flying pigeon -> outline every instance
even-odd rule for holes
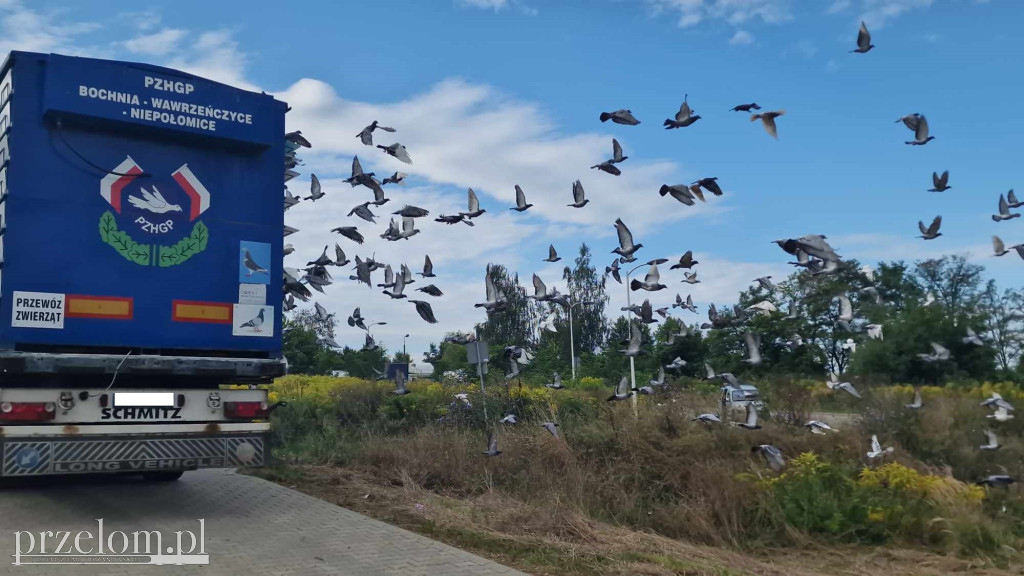
[[[687,365],[687,362],[681,358],[677,356],[671,363],[664,366],[664,368],[672,370],[679,370]]]
[[[774,312],[778,311],[777,307],[771,302],[767,300],[764,300],[747,307],[746,310],[749,311],[764,315],[769,315]]]
[[[603,122],[610,120],[617,124],[628,125],[633,126],[637,125],[641,122],[633,116],[630,110],[626,109],[620,109],[609,113],[607,112],[600,113],[600,121]]]
[[[969,344],[977,346],[985,346],[983,341],[972,328],[968,327],[966,329],[966,336],[961,340],[965,344]]]
[[[322,254],[317,260],[311,261],[306,264],[309,266],[325,266],[333,264],[333,262],[327,254],[328,246],[325,246]]]
[[[1001,239],[993,234],[992,239],[994,254],[996,256],[1002,256],[1006,254],[1011,250],[1015,250],[1024,259],[1024,244],[1018,244],[1011,246],[1007,249]]]
[[[1010,189],[1007,194],[1006,197],[1010,208],[1016,208],[1024,206],[1024,202],[1020,202],[1017,198],[1013,189]]]
[[[839,431],[831,427],[826,423],[816,420],[810,420],[803,425],[813,434],[820,435],[825,435],[829,431],[837,432]]]
[[[486,210],[480,208],[479,201],[475,193],[472,188],[468,188],[468,212],[460,212],[461,215],[471,219],[479,216],[486,212]]]
[[[862,20],[857,37],[857,48],[850,53],[866,53],[875,47],[871,42],[871,36],[864,22]]]
[[[414,304],[417,312],[424,321],[432,324],[437,322],[430,305],[428,302],[419,300],[409,300],[409,302]]]
[[[1006,488],[1011,484],[1015,483],[1015,479],[1008,475],[991,475],[975,483],[978,485],[1001,488]]]
[[[485,276],[486,298],[486,302],[474,304],[474,307],[480,307],[484,308],[486,312],[491,313],[501,311],[507,309],[507,303],[504,294],[498,291],[494,284],[490,274],[490,267],[488,266]]]
[[[285,134],[285,139],[290,142],[302,147],[311,148],[310,142],[304,137],[302,135],[301,131],[293,131]]]
[[[523,212],[533,206],[533,204],[527,204],[525,194],[520,186],[517,184],[515,185],[516,199],[516,206],[508,209],[513,210],[519,212]]]
[[[503,417],[499,422],[505,424],[518,424],[517,418],[515,414],[510,412]]]
[[[415,222],[414,218],[404,217],[402,219],[402,226],[401,230],[397,236],[397,239],[407,239],[421,232],[415,228]]]
[[[379,287],[386,288],[390,288],[395,286],[396,282],[394,273],[392,268],[390,265],[386,265],[384,274],[385,278],[383,283],[376,285]]]
[[[921,220],[919,223],[919,229],[922,235],[919,237],[925,240],[930,240],[942,235],[942,233],[938,231],[941,225],[942,219],[941,215],[935,217],[930,225],[926,228]]]
[[[331,314],[328,313],[325,307],[318,303],[315,303],[315,314],[318,321],[326,321],[330,319]]]
[[[614,164],[620,163],[629,158],[623,155],[623,151],[621,146],[618,142],[614,137],[612,140],[613,148],[613,157],[606,162]]]
[[[641,310],[639,316],[642,323],[647,324],[651,324],[659,322],[653,318],[653,314],[652,307],[649,300],[645,300],[641,306]]]
[[[1021,213],[1010,213],[1010,207],[1004,195],[1000,195],[998,206],[998,215],[992,215],[992,220],[998,222],[1020,217]]]
[[[375,119],[371,124],[366,127],[356,135],[364,145],[373,146],[373,142],[372,135],[373,131],[377,129],[392,133],[396,131],[394,128],[379,125]]]
[[[651,265],[643,281],[633,279],[630,284],[630,289],[634,291],[641,289],[651,292],[658,291],[667,288],[667,286],[660,283],[660,275],[656,264]]]
[[[935,342],[929,342],[934,352],[930,354],[922,353],[917,354],[917,357],[926,362],[944,361],[950,359],[950,351],[943,346]]]
[[[688,94],[684,96],[684,101],[675,115],[674,119],[666,119],[663,124],[666,130],[687,127],[691,125],[702,117],[698,115],[693,115],[692,111],[687,101]]]
[[[929,128],[928,123],[924,115],[915,114],[902,118],[896,122],[902,121],[905,125],[915,133],[914,140],[904,142],[908,145],[923,145],[935,138],[929,135]]]
[[[701,282],[697,278],[697,272],[693,272],[691,273],[684,273],[684,279],[680,282],[691,284],[696,284]]]
[[[429,211],[425,209],[410,205],[406,205],[401,209],[392,213],[394,215],[411,218],[417,218],[429,216]]]
[[[663,197],[667,195],[670,195],[680,202],[688,206],[695,206],[694,196],[686,185],[676,185],[662,185],[659,190],[659,194]]]
[[[170,212],[182,212],[181,206],[176,204],[169,204],[154,184],[151,192],[146,191],[145,189],[140,187],[141,198],[129,195],[128,198],[129,203],[136,208],[159,214]],[[319,184],[317,181],[317,189],[319,189]]]
[[[391,393],[398,396],[403,396],[409,394],[410,392],[407,388],[406,380],[403,372],[399,371],[396,371],[395,376],[395,390]],[[369,343],[373,342],[371,337],[367,333],[367,338]]]
[[[1014,418],[1005,407],[999,406],[1001,407],[997,407],[993,414],[987,415],[987,418],[991,418],[999,422],[1005,422],[1010,420]]]
[[[1015,409],[1010,403],[1003,399],[1001,395],[996,392],[992,392],[990,397],[982,402],[980,406],[987,406],[995,408],[1002,408],[1006,410],[1013,411]]]
[[[393,175],[388,177],[384,178],[382,182],[382,186],[393,183],[398,184],[404,186],[406,185],[405,180],[408,176],[408,173],[400,172],[396,171]]]
[[[868,324],[866,326],[867,336],[872,339],[884,340],[883,330],[883,326],[880,324]]]
[[[649,386],[645,386],[637,388],[632,388],[633,392],[640,395],[654,395],[655,393],[654,389]]]
[[[337,242],[335,248],[335,260],[334,265],[338,267],[344,266],[350,263],[345,254],[343,250]]]
[[[933,187],[927,191],[931,192],[942,192],[953,187],[948,186],[949,174],[948,170],[945,170],[940,177],[935,171],[932,175]]]
[[[635,324],[630,323],[631,331],[631,336],[626,349],[620,351],[625,357],[633,357],[643,354],[640,348],[641,340],[641,335]]]
[[[756,280],[763,288],[769,292],[773,292],[776,288],[775,284],[771,282],[772,275],[756,278]]]
[[[993,431],[989,430],[984,431],[987,439],[987,443],[979,446],[979,450],[997,450],[1003,446],[1000,444],[996,435]]]
[[[628,377],[623,376],[612,394],[606,401],[621,401],[630,398],[635,393],[630,389]]]
[[[553,372],[553,381],[550,383],[544,385],[547,387],[553,389],[560,390],[565,388],[558,372]]]
[[[760,336],[751,332],[747,332],[744,336],[747,350],[747,357],[743,361],[751,365],[760,365],[762,361],[762,357],[760,351]]]
[[[576,180],[573,184],[572,191],[574,202],[568,206],[576,208],[581,208],[587,204],[589,200],[585,198],[585,192],[580,180]]]
[[[252,328],[254,332],[261,332],[260,327],[264,324],[265,320],[265,310],[261,308],[257,316],[246,322],[240,325],[239,328]]]
[[[369,202],[365,202],[354,207],[348,214],[349,218],[354,215],[362,219],[371,223],[376,223],[375,218],[377,217],[367,208],[370,204]]]
[[[443,296],[443,292],[433,284],[431,284],[426,286],[416,289],[416,291],[420,291],[435,297],[439,297]]]
[[[489,457],[494,457],[503,453],[499,450],[498,451],[497,439],[496,435],[491,431],[488,436],[488,446],[487,451],[483,452],[483,454]]]
[[[758,104],[754,103],[750,103],[748,104],[742,104],[734,107],[729,111],[737,111],[749,113],[752,110],[760,110],[761,108]]]
[[[837,375],[832,371],[829,375],[829,379],[826,384],[829,390],[835,391],[842,390],[855,397],[861,400],[862,396],[860,394],[850,382],[840,382]]]
[[[873,459],[877,457],[883,456],[886,454],[890,454],[895,450],[891,446],[884,449],[881,446],[876,435],[872,435],[871,446],[871,450],[866,454],[868,458]]]
[[[611,274],[616,281],[621,284],[622,282],[620,274],[620,260],[617,258],[613,260],[613,261],[611,266],[606,266],[605,275]]]
[[[725,193],[717,183],[717,177],[710,177],[708,178],[702,178],[694,182],[690,189],[692,193],[694,186],[704,188],[716,196],[721,196]]]
[[[465,215],[460,213],[456,215],[450,216],[446,216],[442,214],[437,218],[435,218],[435,222],[441,222],[449,225],[453,225],[462,222],[469,226],[474,226],[473,222],[470,221]]]
[[[700,263],[693,259],[692,251],[688,250],[681,256],[678,263],[671,266],[670,269],[691,269],[693,265]]]
[[[388,146],[377,145],[377,148],[382,149],[387,154],[396,158],[402,162],[410,165],[413,163],[405,147],[401,143],[396,143]]]
[[[604,161],[596,165],[591,166],[592,169],[597,169],[604,172],[617,176],[621,175],[621,170],[615,166],[613,162],[608,161]]]
[[[364,237],[358,231],[357,227],[341,227],[330,230],[335,232],[361,245],[364,241]]]
[[[625,258],[629,258],[644,245],[642,244],[634,244],[632,234],[621,219],[616,219],[615,226],[620,246],[611,252],[617,254]]]
[[[394,275],[394,284],[390,291],[385,289],[383,293],[394,299],[402,299],[408,297],[404,294],[404,290],[406,283],[402,274]],[[390,270],[390,265],[389,267],[385,270]]]
[[[778,448],[769,444],[763,444],[752,447],[750,451],[759,453],[763,456],[768,466],[775,472],[781,472],[785,465],[785,459]]]
[[[665,366],[659,366],[658,373],[658,377],[649,381],[650,386],[665,386]],[[676,358],[680,361],[681,359]]]
[[[541,426],[547,430],[555,439],[560,439],[557,430],[558,424],[551,422],[544,422]]]
[[[315,201],[321,198],[325,195],[322,190],[319,180],[315,174],[311,174],[311,196],[304,198],[307,200]]]
[[[287,211],[291,207],[300,203],[300,198],[293,195],[291,193],[289,190],[285,189],[284,202],[284,210]]]
[[[268,274],[268,270],[256,263],[248,249],[243,249],[243,266],[249,271],[245,274],[248,277],[258,273]]]
[[[923,399],[919,388],[915,388],[914,392],[913,401],[910,403],[905,405],[905,408],[912,409],[919,409],[923,407]]]
[[[708,413],[703,413],[692,419],[692,421],[699,421],[703,423],[721,423],[722,421],[717,415]]]
[[[760,119],[767,133],[774,138],[778,139],[776,123],[776,118],[785,114],[785,110],[781,110],[777,111],[773,111],[753,114],[751,116],[751,123]]]
[[[433,272],[433,266],[429,255],[425,255],[423,270],[420,275],[425,278],[432,278],[436,276]]]
[[[853,313],[851,301],[845,294],[841,294],[836,297],[839,301],[840,306],[838,320],[849,323],[853,321]]]
[[[737,424],[739,427],[750,430],[756,430],[762,428],[758,423],[758,415],[757,408],[752,404],[748,404],[746,408],[746,420]]]
[[[542,261],[553,263],[561,260],[556,251],[553,245],[549,245],[549,254],[548,258],[547,258]]]

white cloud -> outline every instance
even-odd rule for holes
[[[12,50],[43,52],[57,52],[79,56],[83,50],[76,40],[82,35],[96,31],[101,27],[98,23],[84,21],[80,22],[68,22],[63,13],[56,11],[42,11],[28,7],[19,0],[1,0],[0,6],[0,54],[5,54]]]
[[[745,31],[741,30],[737,30],[730,40],[729,43],[732,45],[747,45],[752,44],[754,40],[753,36],[749,33]]]
[[[183,44],[184,50],[164,64],[170,67],[177,68],[199,76],[245,89],[255,91],[260,89],[245,78],[245,69],[249,58],[241,51],[231,31],[226,29],[221,29],[203,32],[193,31],[195,39]]]
[[[705,20],[723,20],[734,25],[740,25],[749,21],[758,19],[766,23],[777,23],[792,19],[791,0],[646,0],[656,15],[669,12],[678,14],[678,26],[684,28],[693,26]]]
[[[842,12],[850,8],[851,4],[852,4],[851,0],[836,0],[827,8],[826,13],[830,14],[834,14]]]
[[[527,5],[518,0],[457,0],[457,5],[464,7],[491,10],[498,12],[507,7],[512,7],[522,14],[529,16],[536,16],[540,11]]]
[[[153,56],[164,56],[177,49],[180,41],[186,34],[185,30],[178,29],[166,28],[154,33],[138,36],[123,43],[124,48],[133,53],[143,54]]]
[[[862,0],[863,12],[860,19],[874,29],[881,29],[891,20],[911,10],[928,8],[933,4],[933,0]]]

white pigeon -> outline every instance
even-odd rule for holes
[[[851,301],[846,295],[839,295],[837,298],[840,304],[840,311],[838,319],[842,321],[849,322],[853,322],[853,313]]]
[[[970,344],[978,346],[983,346],[984,342],[983,341],[972,328],[968,327],[966,329],[967,334],[962,340],[964,344]]]
[[[182,212],[181,206],[176,204],[170,204],[166,200],[154,185],[151,193],[140,187],[142,198],[135,196],[128,196],[128,200],[130,204],[139,209],[148,211],[159,214],[175,211],[176,212]]]
[[[866,326],[867,336],[872,339],[883,340],[883,326],[880,324],[869,324]]]
[[[936,302],[936,298],[934,294],[930,291],[926,293],[925,302],[924,300],[923,306],[929,306],[935,303]]]
[[[880,444],[876,435],[872,435],[871,446],[871,451],[867,452],[867,457],[873,459],[893,452],[894,448],[890,446],[883,449]]]
[[[1016,409],[1012,405],[1002,398],[1000,394],[996,392],[992,392],[990,397],[982,402],[980,406],[990,406],[994,408],[1003,408],[1006,410],[1012,411]]]
[[[557,314],[553,312],[545,317],[543,321],[541,322],[539,327],[544,330],[547,330],[551,332],[557,332],[557,329],[555,325],[555,321]]]
[[[750,365],[759,365],[762,361],[762,357],[759,349],[760,347],[760,336],[750,332],[745,333],[745,341],[747,349],[747,357],[743,360]]]
[[[874,273],[874,269],[866,265],[861,267],[858,271],[864,274],[868,281],[873,283],[875,280]]]
[[[842,343],[842,348],[848,350],[852,353],[856,352],[857,344],[852,338],[848,338],[845,342]]]
[[[785,459],[778,448],[769,444],[765,444],[761,445],[755,446],[751,449],[754,452],[760,452],[771,469],[776,472],[780,472],[785,467]]]
[[[863,398],[850,382],[840,382],[837,375],[834,373],[830,373],[827,385],[828,388],[833,391],[842,390],[859,399]]]
[[[777,312],[778,308],[771,302],[766,300],[756,303],[746,308],[750,311],[767,316],[773,312]]]
[[[803,425],[813,434],[822,435],[827,433],[826,431],[838,432],[838,430],[831,427],[826,423],[816,420],[810,420]]]
[[[919,388],[915,388],[914,395],[912,403],[905,405],[905,408],[912,409],[920,409],[923,405],[923,401],[921,393]]]
[[[979,446],[979,450],[995,450],[1001,448],[1001,444],[999,444],[998,439],[994,432],[990,430],[984,430],[987,439],[987,443]]]
[[[995,412],[993,414],[987,415],[987,418],[991,418],[999,422],[1005,422],[1013,419],[1015,417],[1004,407],[1001,406],[996,408]]]
[[[663,367],[671,370],[678,370],[687,365],[686,361],[677,356],[670,364]]]
[[[516,415],[513,413],[509,413],[504,416],[499,422],[505,424],[514,424],[518,423]]]

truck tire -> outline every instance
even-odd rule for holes
[[[168,471],[164,472],[146,472],[142,474],[144,480],[152,482],[166,482],[175,481],[181,478],[184,472],[185,471]]]

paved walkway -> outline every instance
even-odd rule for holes
[[[186,473],[179,482],[149,483],[131,477],[62,479],[0,487],[0,575],[53,576],[156,574],[199,574],[210,576],[342,575],[347,576],[429,576],[526,575],[482,558],[261,479],[237,474],[230,470],[204,470]],[[95,538],[98,518],[104,518],[103,533],[161,530],[164,547],[176,545],[174,531],[190,530],[198,534],[198,518],[205,518],[206,551],[210,562],[208,566],[14,566],[15,531],[35,531],[38,550],[39,531],[89,531]],[[96,542],[82,541],[83,550]],[[184,543],[187,552],[190,542],[186,533]],[[114,535],[114,543],[120,546],[120,536]],[[48,542],[49,551],[60,542]],[[22,550],[29,546],[24,536]]]

